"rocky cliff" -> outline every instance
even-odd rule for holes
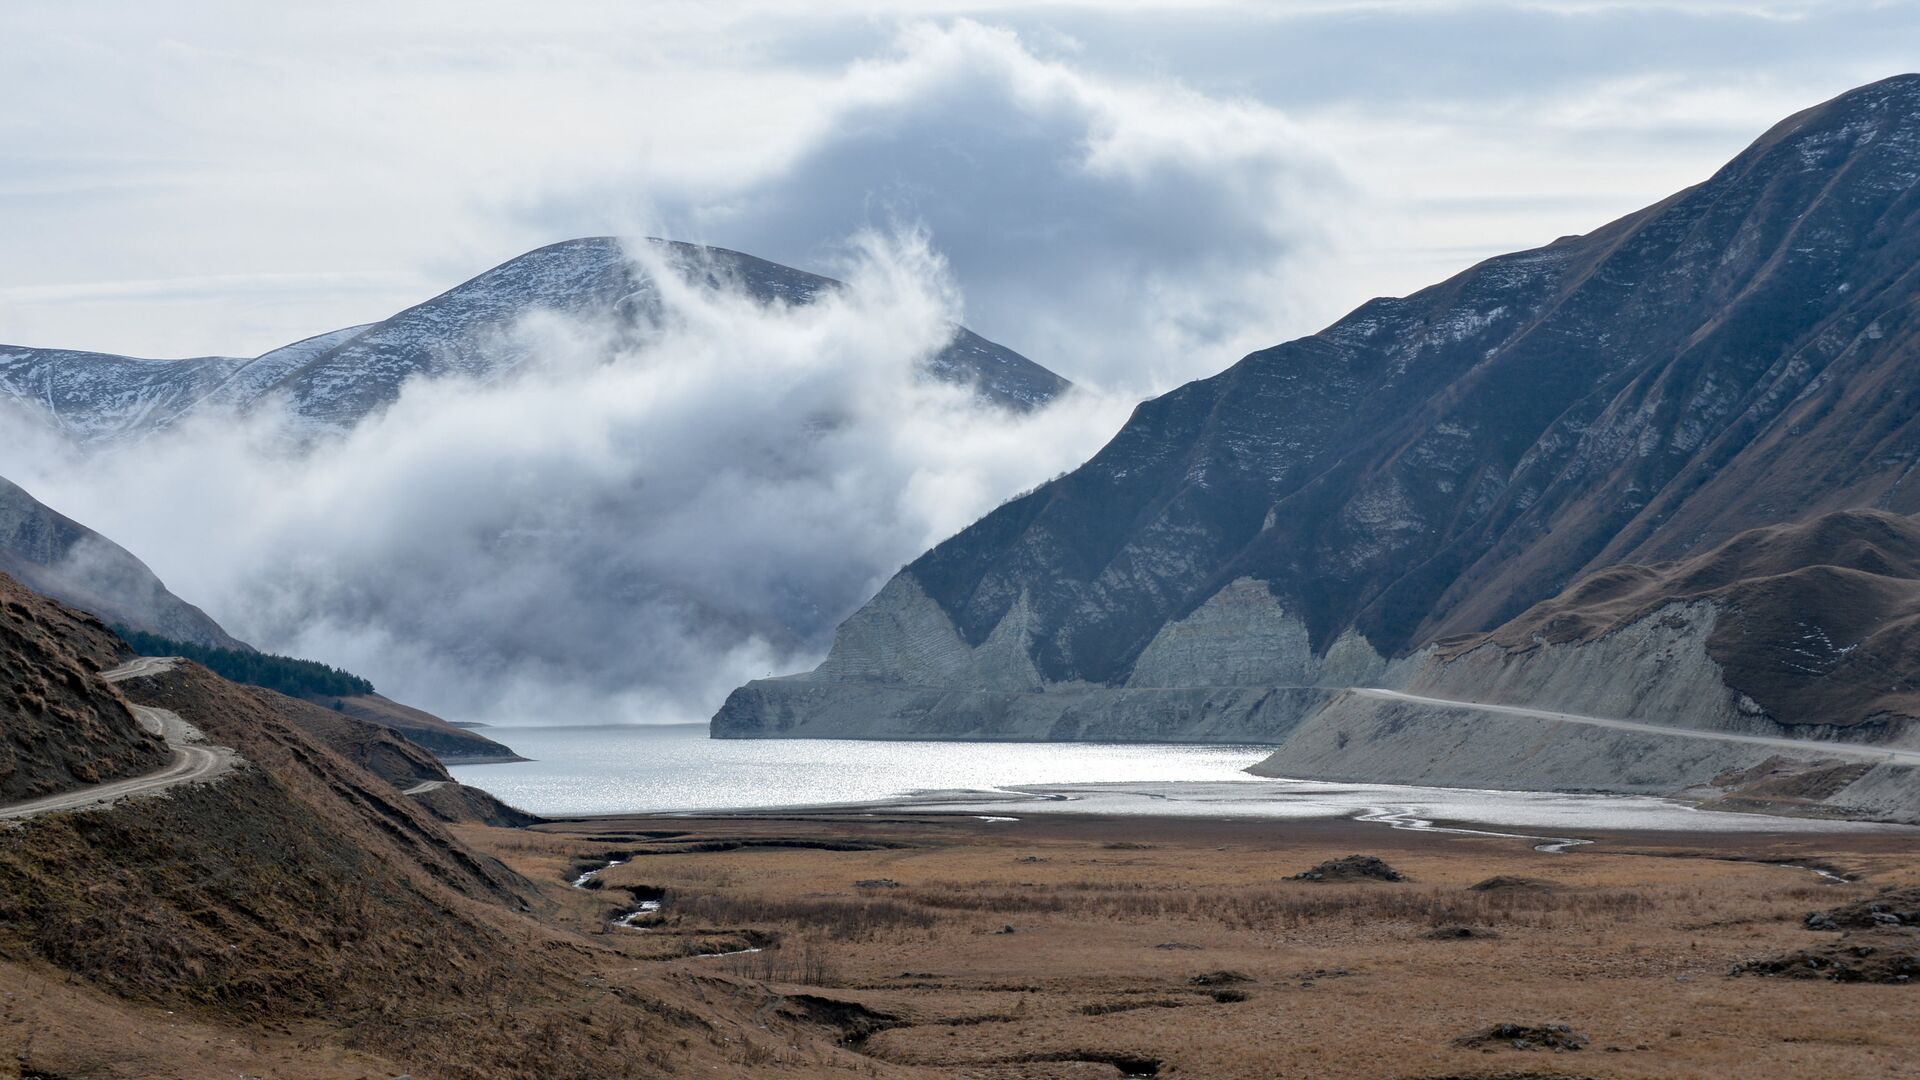
[[[1920,75],[1863,87],[1783,121],[1705,182],[1590,233],[1488,261],[1414,296],[1373,300],[1322,333],[1252,354],[1224,372],[1141,405],[1125,428],[1084,467],[1007,504],[914,562],[841,628],[829,660],[809,674],[755,682],[735,692],[714,720],[714,734],[1283,739],[1345,686],[1362,685],[1436,641],[1495,628],[1598,569],[1700,553],[1746,529],[1848,508],[1920,511],[1910,473],[1920,453],[1920,320]],[[1722,723],[1727,694],[1672,699],[1686,723]]]

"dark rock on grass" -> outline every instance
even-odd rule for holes
[[[1910,985],[1920,981],[1920,939],[1908,935],[1883,933],[1869,938],[1847,938],[1775,957],[1752,960],[1736,965],[1729,974],[1826,980],[1835,982]]]
[[[1409,1080],[1598,1080],[1598,1078],[1583,1074],[1572,1074],[1560,1072],[1546,1072],[1531,1070],[1504,1070],[1497,1072],[1451,1073],[1413,1078]]]
[[[1375,881],[1401,882],[1409,879],[1378,857],[1364,855],[1352,855],[1339,859],[1326,861],[1304,872],[1290,876],[1285,880],[1323,882],[1342,882]]]
[[[1901,889],[1888,889],[1872,897],[1834,908],[1824,913],[1810,913],[1805,920],[1806,928],[1819,930],[1863,929],[1911,927],[1920,928],[1920,886]]]
[[[1508,1047],[1518,1050],[1580,1051],[1590,1044],[1590,1039],[1566,1025],[1546,1025],[1532,1026],[1509,1023],[1501,1023],[1454,1040],[1455,1045],[1467,1048],[1494,1049]]]
[[[1198,986],[1226,986],[1253,982],[1252,978],[1244,973],[1228,970],[1222,970],[1201,974],[1189,978],[1188,984]]]
[[[860,880],[854,883],[856,888],[865,889],[896,889],[902,887],[900,882],[886,878]]]
[[[1546,880],[1514,875],[1497,875],[1469,886],[1471,891],[1480,892],[1552,892],[1560,889],[1557,884]]]
[[[1179,950],[1187,950],[1198,951],[1204,948],[1203,946],[1182,942],[1165,942],[1154,946],[1155,949],[1172,951]]]
[[[835,999],[811,994],[783,995],[778,1006],[779,1013],[789,1019],[823,1026],[837,1030],[841,1045],[857,1046],[876,1033],[903,1024],[900,1017],[873,1009],[859,1002]]]
[[[1009,1064],[1050,1063],[1083,1063],[1113,1066],[1124,1077],[1154,1077],[1160,1075],[1163,1063],[1158,1059],[1134,1053],[1093,1050],[1070,1050],[1028,1054],[1005,1060]]]
[[[1436,928],[1422,935],[1426,940],[1475,940],[1496,939],[1502,936],[1493,928],[1458,925],[1450,925]]]
[[[1077,1010],[1082,1016],[1101,1016],[1153,1008],[1179,1008],[1191,1006],[1195,1002],[1166,998],[1149,999],[1085,1004]]]

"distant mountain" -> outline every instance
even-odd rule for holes
[[[12,482],[0,477],[0,569],[35,591],[92,613],[105,621],[168,638],[216,648],[247,649],[200,609],[172,594],[144,563],[116,543],[45,506]]]
[[[514,258],[440,295],[380,322],[324,333],[251,359],[206,357],[184,360],[150,360],[104,354],[0,345],[0,397],[41,412],[79,442],[128,438],[212,409],[243,411],[266,399],[284,400],[294,416],[324,429],[346,429],[394,400],[409,379],[450,374],[484,377],[510,371],[526,358],[508,333],[522,317],[542,310],[577,315],[607,315],[633,326],[657,304],[657,293],[615,238],[599,237],[556,243]],[[991,402],[1022,411],[1044,405],[1066,389],[1068,382],[1025,357],[956,326],[953,341],[927,364],[933,378],[974,386]],[[655,240],[672,263],[708,280],[738,282],[754,297],[804,304],[841,285],[837,281],[736,252]]]
[[[1444,638],[1493,629],[1590,572],[1624,563],[1682,559],[1748,529],[1853,507],[1920,512],[1920,363],[1920,76],[1902,76],[1851,92],[1782,122],[1705,182],[1589,234],[1491,260],[1411,297],[1372,300],[1324,332],[1250,355],[1228,370],[1141,405],[1125,428],[1084,467],[1009,503],[908,566],[841,628],[829,659],[809,675],[758,681],[738,690],[714,720],[715,734],[1279,740],[1341,688],[1388,678],[1390,664]]]

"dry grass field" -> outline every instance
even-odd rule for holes
[[[1912,929],[1821,934],[1802,925],[1807,914],[1920,884],[1920,849],[1911,836],[1622,834],[1565,854],[1540,853],[1518,840],[1396,831],[1356,822],[1287,823],[1036,816],[1012,823],[930,815],[851,815],[579,821],[520,832],[469,827],[466,838],[553,888],[562,921],[609,947],[602,976],[671,971],[716,994],[766,981],[835,1033],[844,1054],[833,1065],[874,1074],[989,1078],[1240,1077],[1920,1077],[1920,986],[1729,974],[1739,965],[1814,947],[1920,951]],[[1287,877],[1355,852],[1381,857],[1407,881],[1291,881]],[[745,1061],[758,1072],[808,1074],[826,1063],[799,1043],[754,1048]],[[633,928],[611,925],[637,898],[662,901]],[[567,880],[614,857],[627,859],[581,890]],[[1822,866],[1855,879],[1840,885],[1783,862]]]

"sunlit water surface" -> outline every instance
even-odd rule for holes
[[[487,728],[482,732],[535,761],[500,765],[458,766],[455,777],[532,812],[554,815],[810,806],[880,801],[929,790],[990,792],[1004,787],[1094,781],[1231,781],[1248,778],[1241,770],[1270,753],[1265,747],[1058,743],[964,743],[833,740],[712,740],[703,725],[637,726]]]
[[[534,813],[554,816],[823,806],[888,802],[1002,818],[1058,812],[1287,819],[1360,817],[1403,826],[1438,820],[1573,836],[1584,830],[1881,831],[1899,827],[1704,811],[1661,798],[1309,782],[1253,777],[1242,770],[1269,754],[1270,747],[1063,743],[974,743],[818,740],[710,740],[703,725],[491,728],[484,732],[535,761],[455,767],[455,777]]]

